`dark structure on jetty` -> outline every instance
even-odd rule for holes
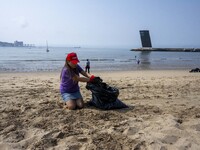
[[[150,35],[148,30],[141,30],[140,32],[140,36],[142,44],[142,47],[152,47],[150,36]]]
[[[141,40],[142,48],[139,48],[131,49],[131,51],[156,51],[171,52],[200,52],[200,48],[152,48],[151,40],[149,32],[149,30],[140,30],[139,33],[140,31],[140,36]]]

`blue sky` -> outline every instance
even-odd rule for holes
[[[15,40],[24,41],[24,43],[32,43],[38,45],[45,45],[47,40],[50,46],[71,46],[94,47],[103,47],[136,48],[141,46],[139,30],[150,30],[151,39],[153,47],[200,47],[200,0],[0,0],[0,16],[1,20],[0,25],[0,41],[14,42]]]

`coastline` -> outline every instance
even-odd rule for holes
[[[199,73],[192,73],[188,72],[191,70],[183,69],[175,69],[177,70],[171,69],[166,70],[160,69],[156,69],[154,70],[107,70],[109,71],[105,70],[100,71],[100,70],[91,71],[91,74],[107,79],[108,78],[112,78],[117,79],[131,77],[131,78],[146,77],[171,77],[184,76],[182,75],[189,76],[198,76]],[[39,72],[1,72],[0,75],[1,78],[13,78],[17,77],[24,78],[43,78],[41,79],[59,78],[60,76],[60,71],[49,71],[51,72],[45,71],[41,71]],[[78,83],[82,84],[81,82]]]
[[[84,98],[85,108],[80,110],[70,111],[63,108],[63,104],[59,92],[59,78],[60,72],[56,72],[0,73],[0,111],[1,115],[0,134],[0,147],[3,149],[32,149],[36,148],[55,149],[83,149],[87,150],[98,149],[189,149],[198,149],[200,146],[200,139],[199,135],[200,131],[200,97],[199,93],[200,89],[200,73],[189,73],[189,70],[137,70],[132,71],[99,71],[91,72],[96,76],[100,76],[106,83],[119,89],[120,94],[118,98],[129,106],[129,109],[103,111],[86,104],[91,98],[91,92],[85,89],[85,83],[80,83],[81,92]]]
[[[132,70],[97,70],[91,71],[91,74],[93,74],[96,76],[104,76],[102,77],[110,76],[117,77],[117,76],[122,78],[123,77],[130,76],[134,77],[145,76],[143,77],[150,76],[176,76],[189,75],[187,76],[193,75],[198,76],[199,73],[190,73],[188,69],[182,69],[178,68],[180,69],[150,69]],[[60,71],[34,71],[30,72],[0,72],[0,77],[3,76],[11,77],[14,76],[20,76],[22,77],[23,75],[27,76],[38,77],[36,76],[43,77],[49,77],[47,76],[55,77],[60,75]]]
[[[95,73],[104,73],[108,72],[109,73],[126,72],[138,72],[145,71],[143,72],[150,71],[148,72],[155,71],[184,71],[188,72],[192,69],[196,69],[193,67],[194,68],[188,67],[183,68],[179,67],[175,67],[167,68],[169,67],[163,68],[160,67],[156,68],[149,68],[145,66],[144,68],[143,64],[139,64],[141,65],[137,65],[134,69],[130,68],[126,68],[112,69],[106,69],[108,70],[101,68],[95,69],[95,68],[90,70],[90,72]],[[12,71],[3,71],[1,70],[0,74],[27,74],[25,73],[30,74],[37,74],[37,73],[41,74],[45,73],[43,74],[50,74],[48,73],[53,74],[60,73],[60,72],[62,69],[62,67],[56,70],[45,70],[33,71],[35,70],[31,71],[18,71],[20,70]],[[83,65],[81,65],[82,69],[84,69]],[[196,67],[198,67],[197,65]]]

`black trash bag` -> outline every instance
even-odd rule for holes
[[[102,79],[98,77],[94,77],[96,78],[92,81],[94,82],[88,82],[86,86],[86,88],[92,92],[92,98],[89,104],[98,108],[106,110],[113,109],[128,108],[128,106],[122,102],[117,98],[119,94],[119,90],[117,88],[111,87],[102,81]]]
[[[200,72],[200,69],[198,68],[196,68],[189,71],[190,72]]]

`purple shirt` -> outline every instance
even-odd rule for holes
[[[78,64],[77,66],[74,70],[74,72],[70,73],[70,70],[66,67],[64,67],[61,74],[61,78],[60,89],[61,94],[66,93],[71,93],[79,91],[79,86],[77,81],[75,81],[72,79],[75,74],[79,76],[79,73],[83,71],[83,70]]]

